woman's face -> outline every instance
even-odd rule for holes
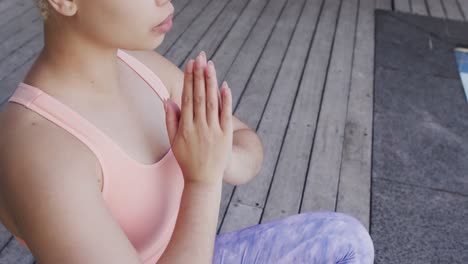
[[[67,0],[76,3],[77,9],[76,13],[70,17],[61,17],[67,20],[67,25],[74,31],[86,39],[107,47],[119,48],[133,50],[146,50],[153,49],[160,45],[166,33],[153,30],[154,27],[161,23],[170,15],[174,13],[174,8],[170,0]]]

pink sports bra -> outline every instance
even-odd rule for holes
[[[101,165],[103,176],[103,185],[102,194],[107,206],[139,254],[144,264],[155,264],[166,248],[172,235],[178,214],[184,185],[184,179],[180,167],[171,150],[157,163],[149,165],[140,163],[126,155],[121,148],[100,130],[73,110],[40,89],[21,82],[9,101],[21,104],[61,127],[81,141],[95,154]],[[157,95],[163,100],[169,98],[169,94],[166,88],[158,76],[142,63],[132,56],[118,49],[118,57],[123,61],[151,86]],[[27,248],[27,244],[20,237],[15,237],[21,245]]]

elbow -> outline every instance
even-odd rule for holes
[[[255,177],[259,175],[263,166],[264,159],[263,150],[263,145],[259,137],[255,133],[256,143],[250,145],[256,147],[251,148],[249,152],[249,157],[246,161],[244,158],[244,162],[243,169],[239,168],[232,170],[228,170],[232,173],[224,174],[224,180],[228,183],[237,186],[244,185],[252,181]]]
[[[245,177],[239,180],[238,184],[236,185],[242,185],[246,184],[250,182],[256,177],[259,175],[263,166],[263,147],[261,143],[261,141],[258,142],[260,142],[258,150],[255,156],[254,154],[254,157],[256,157],[253,161],[251,173]]]
[[[248,175],[244,173],[243,175],[233,175],[225,174],[223,179],[224,179],[225,182],[235,186],[239,186],[244,185],[250,182],[258,173],[256,174],[252,174]]]

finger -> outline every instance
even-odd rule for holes
[[[219,125],[219,117],[218,106],[219,102],[218,93],[217,81],[216,72],[214,65],[214,63],[210,60],[207,67],[205,72],[206,76],[206,98],[207,102],[206,105],[207,117],[207,121],[209,126],[215,125]]]
[[[231,133],[232,131],[232,97],[231,92],[226,82],[223,82],[221,91],[221,95],[223,104],[223,109],[220,118],[220,123],[222,130],[226,133]]]
[[[185,72],[184,81],[184,85],[182,94],[181,113],[181,121],[183,125],[191,125],[193,122],[193,84],[194,78],[193,74],[194,66],[194,60],[190,60],[187,64]]]
[[[193,88],[194,95],[193,101],[194,109],[194,121],[199,122],[206,123],[205,88],[205,80],[204,75],[203,58],[201,54],[197,57],[195,64],[194,75],[194,90]]]

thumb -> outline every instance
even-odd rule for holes
[[[172,145],[175,137],[179,126],[180,110],[177,105],[177,104],[173,103],[170,99],[166,99],[168,100],[164,101],[164,105],[166,113],[166,125],[170,143],[172,147]]]

